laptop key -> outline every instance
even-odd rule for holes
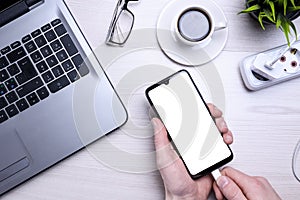
[[[5,108],[8,104],[5,98],[4,97],[0,97],[0,109],[1,109]]]
[[[5,96],[7,100],[10,104],[18,100],[18,97],[16,93],[14,92],[16,91],[11,91],[11,92],[5,95]]]
[[[43,58],[40,52],[39,51],[35,51],[35,52],[30,55],[30,56],[32,59],[34,63],[36,63],[42,60]]]
[[[1,48],[1,52],[3,55],[6,54],[11,51],[11,48],[8,46],[6,47],[2,49]]]
[[[63,50],[62,50],[57,53],[56,54],[57,57],[60,62],[61,62],[67,59],[68,57],[67,53]]]
[[[16,91],[21,99],[23,97],[34,91],[44,85],[43,84],[43,83],[40,77],[36,77],[36,78],[21,86],[16,89]]]
[[[41,52],[44,57],[45,58],[51,55],[52,54],[52,50],[51,49],[48,45],[44,47],[41,49]]]
[[[63,24],[62,24],[58,26],[54,28],[54,29],[58,36],[61,36],[67,32]]]
[[[5,84],[8,89],[8,90],[12,90],[16,88],[18,86],[14,78],[13,78],[9,79],[9,80],[5,82]]]
[[[44,25],[41,29],[44,33],[45,32],[49,30],[50,28],[51,30],[51,25],[49,24]]]
[[[1,96],[5,94],[6,92],[7,94],[7,90],[4,85],[4,84],[0,83],[0,94]]]
[[[8,116],[6,114],[2,109],[0,112],[0,124],[6,121],[7,119],[8,121]]]
[[[31,37],[30,35],[27,35],[22,38],[22,42],[25,43],[29,41],[30,41]]]
[[[34,31],[31,33],[32,38],[33,37],[34,38],[40,35],[41,33],[42,32],[38,29]]]
[[[55,77],[58,77],[64,74],[64,73],[63,69],[59,66],[57,66],[53,68],[52,71]]]
[[[29,105],[25,99],[24,98],[16,102],[16,105],[20,112],[21,112],[27,109],[28,107],[29,109]]]
[[[37,49],[37,48],[34,42],[32,41],[29,42],[24,45],[28,53],[31,53]]]
[[[51,30],[47,32],[46,31],[45,36],[48,42],[50,42],[57,38],[53,30]]]
[[[56,65],[58,64],[58,60],[56,59],[54,55],[50,56],[50,57],[46,59],[47,63],[49,66],[51,68]]]
[[[23,73],[19,73],[21,74],[16,75],[16,77],[15,77],[17,81],[19,84],[20,85],[24,83],[29,80],[25,74]]]
[[[8,67],[7,68],[8,71],[11,76],[14,76],[20,72],[20,71],[17,65],[14,63],[14,64]]]
[[[62,46],[59,40],[56,40],[54,41],[50,44],[53,51],[56,52],[60,50],[61,48],[62,50]]]
[[[75,66],[79,72],[81,76],[84,76],[88,74],[89,72],[89,70],[82,58],[81,55],[77,54],[79,55],[74,56],[72,59],[73,63],[74,61]]]
[[[78,54],[72,58],[72,60],[76,67],[77,68],[84,62],[83,59],[80,54]]]
[[[46,63],[44,62],[46,61],[42,61],[36,65],[37,68],[40,73],[42,73],[46,71],[47,69],[48,71],[48,67]]]
[[[62,43],[65,48],[70,56],[71,56],[75,55],[78,51],[72,40],[69,35],[66,35],[62,37],[61,40]]]
[[[18,64],[22,72],[21,74],[24,74],[26,79],[28,80],[24,80],[26,81],[29,80],[38,75],[38,74],[32,63],[28,57],[25,57],[25,58],[19,61]],[[21,84],[25,82],[20,83],[17,77],[16,77],[20,85]]]
[[[12,49],[16,49],[17,47],[21,46],[21,42],[17,41],[13,43],[12,42],[11,47]]]
[[[68,60],[63,63],[62,64],[63,69],[64,67],[65,72],[67,72],[74,68],[74,66],[70,60]]]
[[[61,23],[61,20],[60,19],[56,19],[52,21],[51,24],[53,27]]]
[[[7,54],[7,56],[8,60],[12,63],[24,57],[25,55],[26,57],[26,53],[23,47],[20,47],[15,50]]]
[[[13,104],[9,106],[5,109],[9,117],[11,118],[18,114],[19,112],[17,108],[14,104]]]
[[[49,90],[53,93],[55,93],[60,90],[69,85],[70,83],[67,77],[65,75],[61,77],[54,81],[49,84],[48,85]]]
[[[38,37],[34,39],[34,40],[38,47],[40,47],[44,46],[47,42],[44,36],[42,35]]]
[[[5,81],[10,77],[8,73],[5,69],[4,69],[0,71],[0,82],[4,82]]]
[[[72,83],[73,82],[74,82],[80,79],[80,77],[76,70],[72,70],[72,71],[68,73],[68,76]]]
[[[0,69],[2,69],[8,66],[9,64],[6,58],[4,57],[0,57]]]
[[[37,93],[40,99],[42,100],[48,97],[49,95],[49,93],[46,87],[42,87],[41,89],[37,90]]]
[[[52,75],[51,71],[48,71],[43,74],[42,75],[43,80],[47,83],[52,82],[50,81],[54,80],[54,76]]]
[[[30,93],[32,94],[29,94],[26,98],[30,105],[33,106],[34,105],[40,101],[38,97],[35,93]]]

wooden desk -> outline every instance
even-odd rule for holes
[[[300,184],[293,176],[291,166],[293,152],[296,144],[300,137],[300,92],[299,87],[300,79],[293,80],[273,87],[256,92],[250,92],[246,90],[241,79],[238,67],[239,62],[246,56],[283,44],[285,40],[282,34],[269,26],[267,31],[262,31],[257,23],[247,15],[236,15],[244,6],[242,0],[215,0],[223,9],[228,20],[229,30],[229,37],[225,48],[222,52],[212,63],[216,67],[223,83],[225,95],[225,117],[234,134],[234,143],[232,147],[235,156],[230,165],[252,175],[264,176],[268,179],[283,199],[298,199],[300,194]],[[104,163],[96,160],[91,147],[81,151],[25,183],[3,196],[3,200],[61,199],[65,200],[94,199],[164,199],[164,188],[159,174],[156,170],[140,173],[124,172],[110,168]],[[114,145],[124,151],[134,154],[142,154],[153,151],[152,129],[150,125],[147,110],[148,105],[144,97],[144,85],[133,90],[127,89],[131,85],[119,85],[120,80],[141,63],[167,66],[174,70],[182,68],[168,60],[162,52],[156,49],[144,49],[135,56],[133,52],[121,57],[108,66],[104,66],[109,76],[128,109],[129,113],[129,123],[105,138]],[[93,48],[97,49],[103,45],[116,1],[108,0],[68,0],[71,9],[87,37]],[[169,0],[141,0],[136,4],[131,4],[130,8],[136,15],[135,30],[146,29],[154,30],[159,14]],[[125,161],[119,170],[135,167],[129,161]],[[141,166],[150,161],[141,159]],[[116,157],[111,159],[117,161],[123,158]],[[140,130],[143,137],[137,137]],[[155,41],[155,37],[146,39]],[[93,145],[101,144],[101,140]],[[299,25],[298,19],[295,26]]]

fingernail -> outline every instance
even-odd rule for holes
[[[222,188],[222,189],[226,187],[228,185],[229,181],[227,177],[223,176],[221,176],[217,181],[217,183],[218,187]]]
[[[232,141],[232,137],[229,135],[228,134],[225,138],[225,139],[227,142],[231,142]]]

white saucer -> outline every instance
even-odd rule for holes
[[[157,33],[156,33],[158,42],[161,49],[171,60],[180,64],[188,66],[195,66],[204,64],[214,59],[221,52],[225,45],[228,37],[228,26],[221,30],[215,31],[212,36],[211,40],[206,46],[200,45],[190,46],[177,39],[175,31],[175,25],[174,21],[176,21],[177,14],[183,12],[186,8],[201,6],[205,6],[207,9],[213,16],[216,24],[220,23],[227,24],[226,18],[221,8],[217,4],[210,0],[172,0],[163,10],[158,20],[157,27]]]

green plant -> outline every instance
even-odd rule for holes
[[[300,0],[246,0],[246,4],[247,8],[239,13],[252,13],[256,15],[259,22],[263,30],[265,30],[264,21],[267,21],[272,23],[275,24],[277,29],[279,29],[280,28],[283,32],[286,38],[288,45],[290,45],[290,41],[291,29],[292,29],[295,35],[293,35],[297,38],[297,30],[294,24],[291,20],[289,14],[297,11],[300,10]]]

